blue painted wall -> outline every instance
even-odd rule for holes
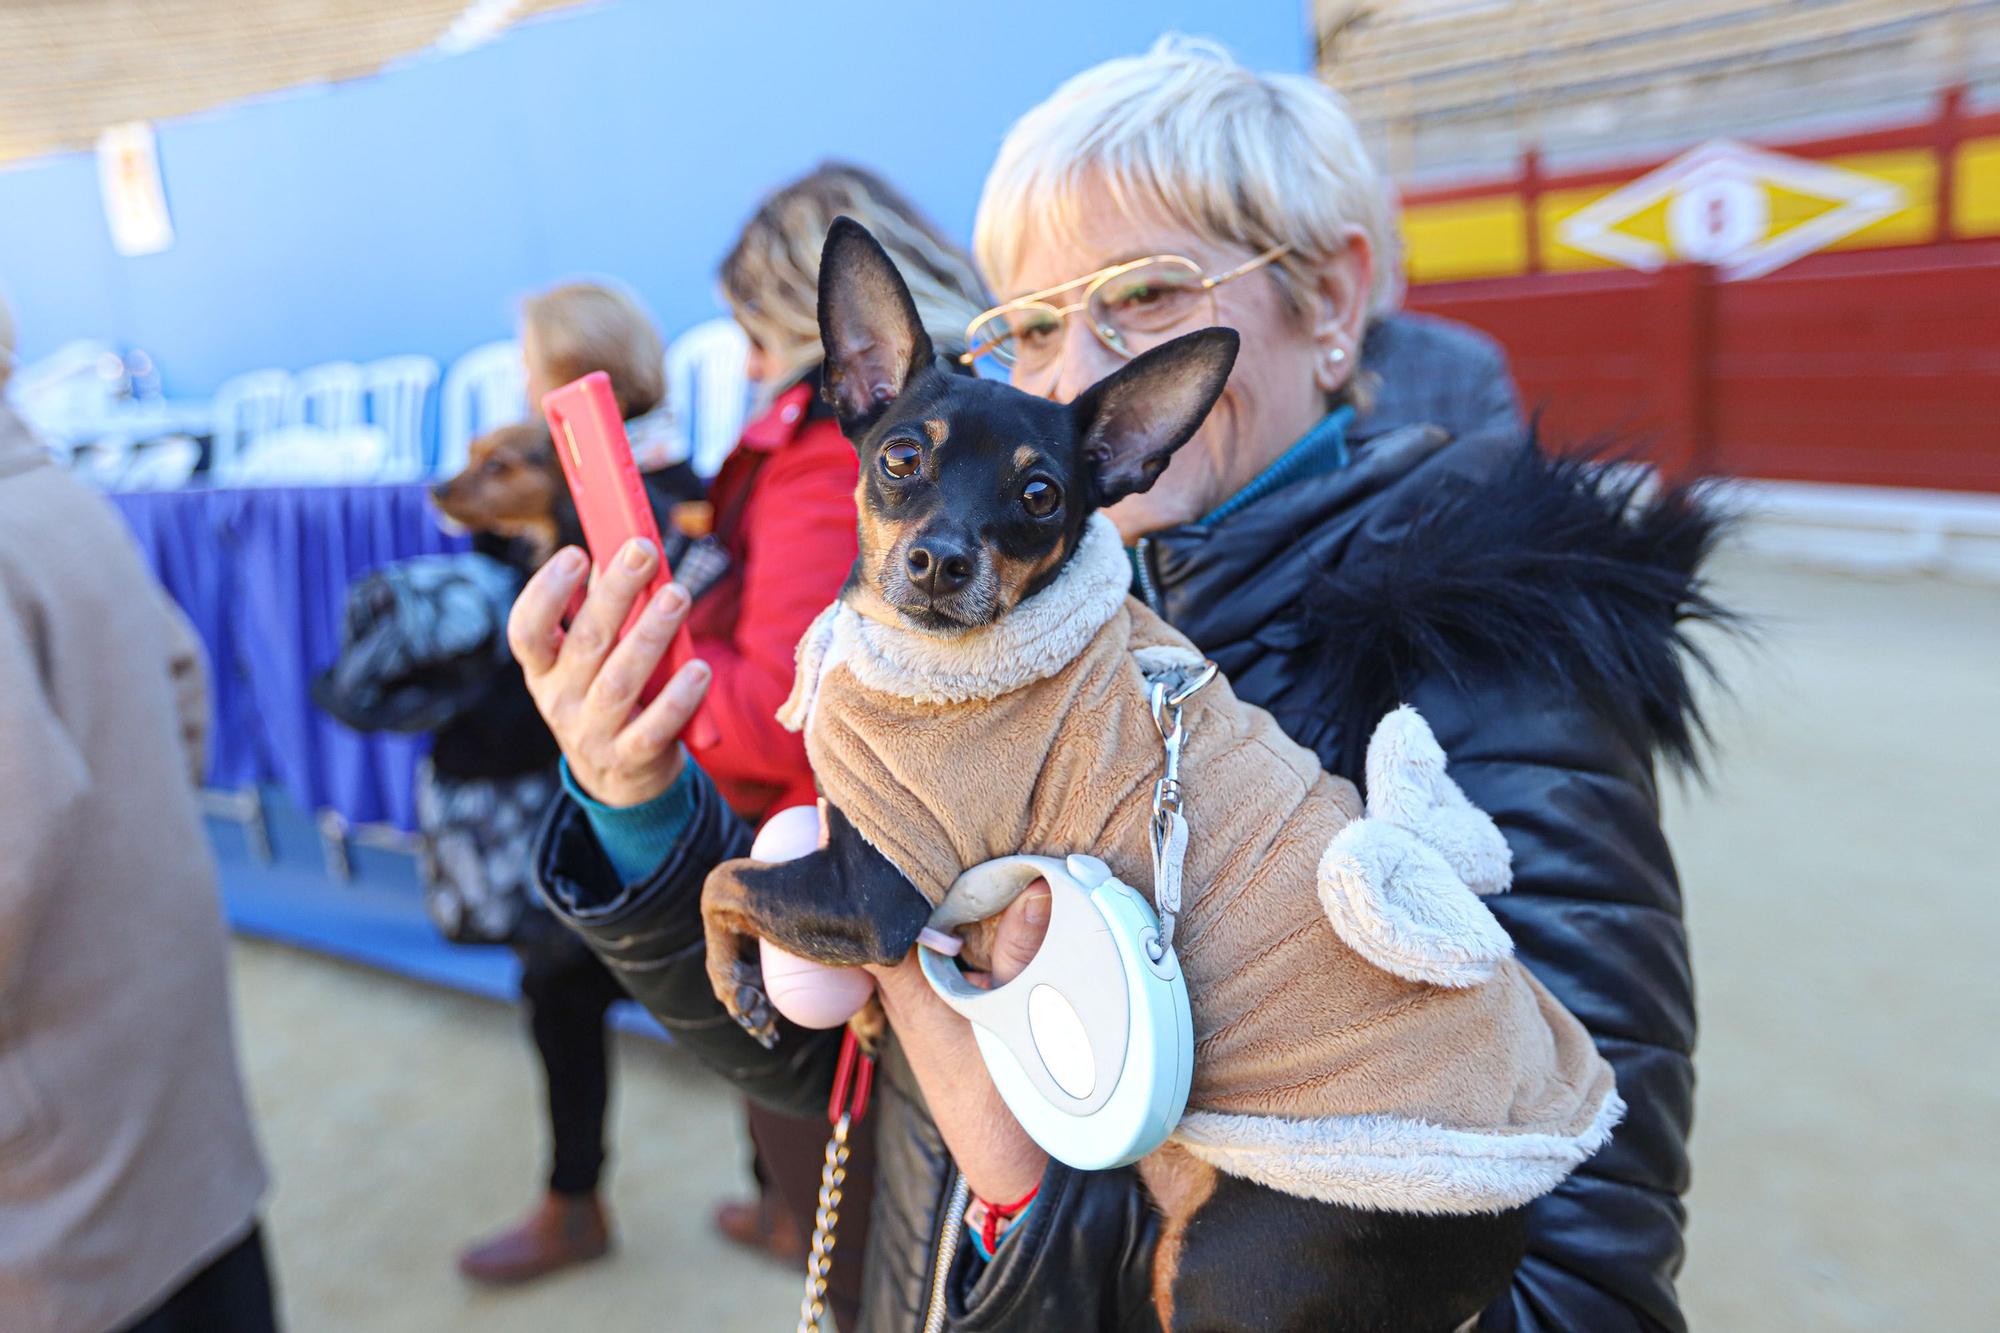
[[[239,370],[420,351],[445,359],[510,330],[515,300],[542,284],[580,273],[613,273],[635,286],[670,333],[716,313],[713,269],[760,193],[830,154],[880,168],[962,239],[967,237],[981,179],[1010,121],[1072,73],[1100,59],[1141,49],[1169,28],[1219,37],[1259,68],[1304,69],[1309,62],[1302,0],[1023,0],[986,4],[859,0],[836,4],[625,0],[525,23],[485,48],[453,58],[417,60],[368,80],[276,96],[158,125],[162,169],[178,243],[163,255],[120,259],[110,248],[90,154],[63,155],[0,169],[0,284],[14,305],[26,360],[80,336],[147,348],[161,365],[170,395],[204,395]]]

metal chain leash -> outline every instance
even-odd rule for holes
[[[827,1308],[826,1297],[850,1151],[848,1143],[851,1127],[865,1115],[872,1086],[874,1058],[864,1050],[851,1027],[844,1033],[827,1114],[833,1130],[827,1142],[797,1333],[823,1333]]]
[[[1182,812],[1184,792],[1179,773],[1186,732],[1182,707],[1217,676],[1219,668],[1213,661],[1206,661],[1192,670],[1179,668],[1150,677],[1152,715],[1165,749],[1164,775],[1155,784],[1151,832],[1155,905],[1161,921],[1160,936],[1147,947],[1155,963],[1171,951],[1177,918],[1182,904],[1182,868],[1189,835],[1188,825]]]
[[[852,1121],[852,1116],[844,1111],[835,1123],[826,1147],[804,1293],[796,1333],[820,1333],[826,1311],[826,1294],[850,1151],[847,1142]]]

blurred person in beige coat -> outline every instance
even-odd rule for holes
[[[0,1329],[10,1333],[263,1333],[276,1325],[257,1218],[266,1182],[234,1053],[225,936],[194,786],[206,729],[206,679],[199,646],[186,622],[148,572],[112,507],[56,466],[3,396],[12,363],[11,320],[0,304]]]

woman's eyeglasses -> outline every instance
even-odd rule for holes
[[[1020,384],[1052,372],[1060,358],[1069,315],[1082,312],[1093,334],[1114,354],[1129,359],[1182,331],[1219,323],[1214,292],[1218,286],[1265,266],[1286,253],[1290,247],[1280,244],[1227,271],[1208,275],[1192,260],[1178,255],[1157,255],[1113,265],[1072,281],[1007,302],[983,313],[967,327],[967,351],[958,358],[966,366],[989,362]],[[1082,297],[1071,304],[1059,304],[1055,299],[1082,288]]]

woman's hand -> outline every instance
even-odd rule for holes
[[[711,680],[710,667],[699,659],[684,664],[655,699],[635,712],[640,693],[686,618],[691,599],[677,583],[660,590],[623,642],[616,634],[652,576],[660,556],[652,542],[629,541],[603,576],[596,579],[567,632],[561,626],[563,613],[590,566],[584,551],[571,546],[557,553],[527,582],[510,613],[507,637],[535,704],[559,744],[575,781],[593,798],[611,806],[639,805],[668,791],[686,763],[678,740],[701,703]]]
[[[934,994],[913,954],[897,965],[869,969],[877,978],[886,1015],[904,1049],[941,1134],[974,1193],[988,1201],[1007,1202],[1020,1198],[1039,1183],[1049,1160],[1013,1117],[992,1081],[973,1035],[971,1025]],[[1001,914],[992,948],[991,979],[995,985],[1012,980],[1033,958],[1048,927],[1051,895],[1046,882],[1036,881]]]

